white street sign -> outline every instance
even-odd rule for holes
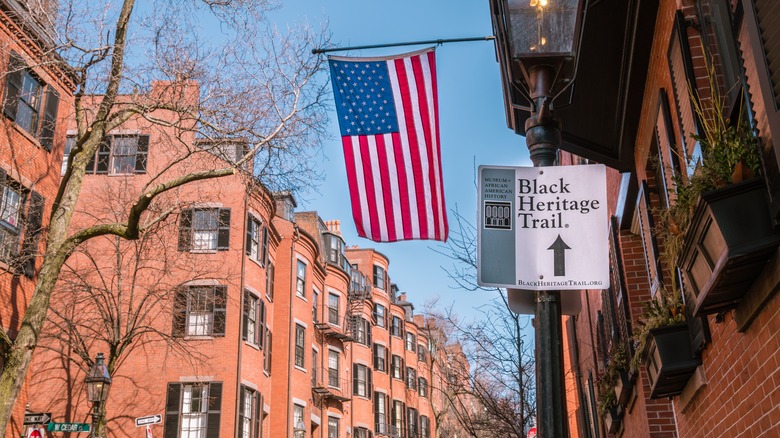
[[[135,423],[136,427],[139,427],[152,424],[157,424],[162,422],[162,415],[157,414],[148,416],[140,417],[135,419]]]
[[[478,281],[479,285],[531,290],[561,290],[604,289],[609,287],[608,230],[606,191],[606,169],[604,165],[581,165],[577,166],[529,167],[479,166],[479,184]]]

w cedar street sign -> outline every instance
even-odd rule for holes
[[[47,431],[52,432],[90,432],[91,429],[90,424],[84,423],[54,423],[52,422],[47,424]]]
[[[576,166],[532,167],[479,166],[479,182],[478,281],[479,285],[528,290],[561,290],[604,289],[609,287],[608,234],[606,191],[606,169],[604,165],[580,165]]]

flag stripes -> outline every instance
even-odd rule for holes
[[[434,52],[430,49],[401,57],[377,59],[331,57],[331,68],[351,198],[353,215],[359,235],[381,242],[416,239],[428,239],[446,241],[448,230],[444,197],[439,143],[438,112]],[[382,105],[383,101],[395,108],[395,119],[388,121],[382,118],[387,113],[392,119],[392,112],[386,112],[381,116],[373,113],[387,111]],[[374,90],[388,95],[371,94]],[[383,83],[389,85],[389,90],[384,90]]]

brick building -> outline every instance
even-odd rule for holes
[[[190,183],[157,197],[148,217],[151,225],[137,242],[103,237],[84,242],[71,257],[52,298],[52,309],[31,368],[32,391],[47,396],[29,401],[29,410],[53,413],[53,422],[81,422],[90,410],[84,387],[85,360],[103,351],[112,373],[111,395],[106,408],[109,436],[135,436],[134,418],[164,413],[163,425],[154,427],[161,436],[320,437],[434,437],[444,410],[433,405],[448,401],[433,394],[445,378],[430,354],[447,355],[447,344],[432,350],[429,326],[388,277],[389,260],[378,251],[345,246],[337,221],[325,222],[314,212],[295,212],[295,199],[288,193],[272,194],[245,169],[224,178]],[[175,120],[175,114],[161,108],[149,118],[134,117],[109,133],[88,168],[72,224],[74,230],[119,218],[149,183],[196,170],[224,167],[243,155],[246,147],[240,140],[200,140],[188,126],[156,124],[149,120]],[[153,82],[150,95],[175,100],[173,108],[199,97],[196,82]],[[72,120],[64,143],[71,147],[78,133]]]
[[[609,172],[611,289],[582,291],[582,312],[567,319],[567,397],[570,403],[570,427],[580,437],[642,437],[777,436],[780,425],[778,366],[780,259],[777,246],[780,229],[780,150],[773,140],[779,132],[777,50],[780,34],[773,31],[780,16],[776,2],[757,0],[606,0],[591,3],[585,23],[573,104],[557,112],[564,126],[560,165],[602,162],[616,170]],[[707,190],[694,207],[690,222],[669,222],[665,214],[683,201],[687,184],[717,163],[716,146],[706,137],[713,132],[741,132],[739,141],[760,152],[759,177]],[[684,323],[655,331],[642,347],[633,334],[648,303],[657,303],[674,315],[679,308],[662,297],[683,301]],[[512,107],[508,111],[508,123],[521,134],[526,114]],[[618,368],[617,381],[599,385],[621,360],[623,354],[629,362]],[[615,409],[598,410],[612,392],[617,400]],[[713,121],[723,121],[722,131],[712,129]],[[636,364],[629,363],[636,350],[640,350]]]
[[[0,131],[0,301],[0,328],[11,340],[15,338],[35,285],[43,242],[41,231],[46,228],[59,181],[58,167],[64,146],[67,112],[72,100],[73,81],[70,72],[62,69],[48,59],[51,43],[46,12],[52,2],[40,2],[39,9],[28,9],[29,3],[13,0],[0,1],[0,69],[3,73],[2,82],[3,110]],[[22,432],[21,418],[28,395],[28,383],[24,384],[7,433],[17,436]]]

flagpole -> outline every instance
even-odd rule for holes
[[[406,46],[432,44],[441,45],[445,43],[484,41],[490,41],[495,40],[495,36],[491,35],[489,36],[444,39],[426,40],[410,42],[392,43],[356,46],[342,47],[320,48],[312,49],[312,54],[318,54],[330,52],[369,49]]]

